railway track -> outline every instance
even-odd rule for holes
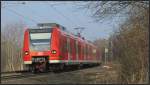
[[[3,80],[10,79],[14,78],[13,79],[17,78],[21,78],[29,76],[29,75],[12,75],[10,76],[2,76],[1,79]],[[32,75],[30,75],[30,76],[31,76]]]
[[[27,70],[24,70],[20,71],[11,71],[5,72],[1,72],[1,74],[5,74],[18,73],[22,73],[29,72]]]
[[[1,79],[4,80],[18,79],[26,78],[39,76],[44,75],[48,75],[46,74],[52,71],[49,71],[45,73],[40,73],[34,74],[28,71],[15,71],[13,72],[2,72],[1,75]],[[73,68],[65,70],[64,68],[64,70],[53,72],[58,74],[62,72],[63,72],[63,73],[71,71],[73,72],[73,71],[86,69],[87,67],[86,68],[84,67],[85,68],[75,69]]]
[[[11,73],[6,73],[2,75],[1,74],[1,79],[4,80],[15,79],[24,78],[33,77],[41,75],[45,75],[47,73],[42,73],[34,74],[29,72],[25,72],[21,73],[20,71],[20,73],[16,73],[10,72]]]
[[[108,75],[103,75],[103,74],[105,71],[105,69],[100,66],[93,66],[93,68],[89,67],[86,67],[82,69],[83,68],[79,69],[75,69],[74,67],[70,68],[70,70],[68,69],[57,72],[40,73],[34,74],[29,72],[25,72],[19,75],[17,74],[10,76],[6,76],[8,75],[3,76],[2,81],[1,79],[2,84],[38,84],[36,83],[41,84],[53,84],[70,83],[74,83],[72,84],[80,83],[84,83],[89,82],[89,83],[93,82],[95,78],[102,78]],[[97,80],[95,81],[99,81],[101,80]]]

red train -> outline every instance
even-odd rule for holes
[[[96,64],[101,63],[101,58],[100,51],[97,50],[96,46],[82,38],[78,36],[76,36],[66,31],[66,28],[58,24],[50,23],[46,25],[41,23],[42,24],[38,24],[39,28],[37,29],[26,29],[25,33],[24,34],[24,38],[23,57],[24,63],[28,68],[29,66],[29,70],[33,72],[39,71],[44,72],[49,70],[50,69],[62,69],[69,65],[79,65]],[[42,28],[39,27],[44,27]]]

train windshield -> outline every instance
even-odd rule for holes
[[[42,29],[42,31],[37,30],[39,31],[30,31],[30,50],[33,51],[45,51],[50,50],[50,46],[51,34],[49,31],[45,31],[45,33]]]

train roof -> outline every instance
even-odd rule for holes
[[[80,37],[70,32],[66,29],[67,28],[59,24],[55,23],[38,23],[37,25],[37,29],[29,29],[31,32],[35,30],[39,31],[40,33],[41,29],[43,30],[44,29],[46,30],[44,31],[49,30],[54,27],[58,27],[61,31],[61,32],[65,33],[65,34],[70,36],[72,38],[77,39],[81,42],[85,42],[85,43],[95,47],[92,43],[91,41],[84,39],[82,38],[84,37]]]
[[[62,30],[65,31],[67,31],[66,27],[63,26],[59,24],[55,23],[38,23],[37,26],[38,27],[43,29],[48,28],[57,27]]]
[[[85,43],[90,45],[94,47],[95,47],[92,43],[91,41],[84,39],[81,38],[83,37],[79,37],[72,33],[64,31],[60,31],[63,32],[65,34],[70,36],[71,38],[76,39],[77,39],[81,42],[85,42]]]

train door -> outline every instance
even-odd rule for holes
[[[90,51],[90,60],[92,60],[92,50],[91,45],[89,51],[90,49],[89,53]]]
[[[65,58],[64,59],[66,62],[68,59],[68,49],[67,51],[68,47],[67,44],[67,40],[66,36],[64,36],[63,43],[63,54]]]
[[[82,43],[80,43],[79,46],[79,51],[80,57],[80,61],[82,61]]]
[[[62,35],[60,38],[60,45],[59,43],[60,47],[60,57],[59,55],[60,59],[61,60],[65,60],[65,37]]]
[[[82,61],[83,63],[84,59],[84,43],[82,42],[81,46],[82,48],[81,49]]]
[[[88,62],[90,59],[89,60],[90,56],[89,44],[87,47],[87,56]]]
[[[70,55],[71,51],[70,44],[70,39],[68,35],[67,38],[67,53],[68,59],[68,63],[71,62],[71,53]]]
[[[84,44],[84,61],[86,61],[86,44]]]
[[[85,44],[85,59],[87,62],[87,44]]]
[[[78,42],[78,57],[79,63],[81,60],[81,44],[82,43]]]
[[[93,49],[92,53],[93,52],[94,59],[96,62],[96,49],[94,47]]]
[[[74,38],[73,40],[73,58],[75,62],[76,60],[76,42]]]
[[[70,38],[70,41],[71,45],[70,43],[71,47],[70,45],[71,49],[71,54],[70,52],[71,56],[71,60],[74,61],[75,59],[75,43],[74,45],[75,41],[73,38]]]
[[[76,54],[76,62],[79,62],[79,58],[78,47],[78,42],[79,41],[75,40],[75,44]]]
[[[81,43],[81,61],[83,61],[83,43]]]
[[[70,36],[69,38],[69,43],[68,41],[69,45],[69,56],[70,54],[69,58],[70,56],[70,62],[73,62],[73,40]]]

